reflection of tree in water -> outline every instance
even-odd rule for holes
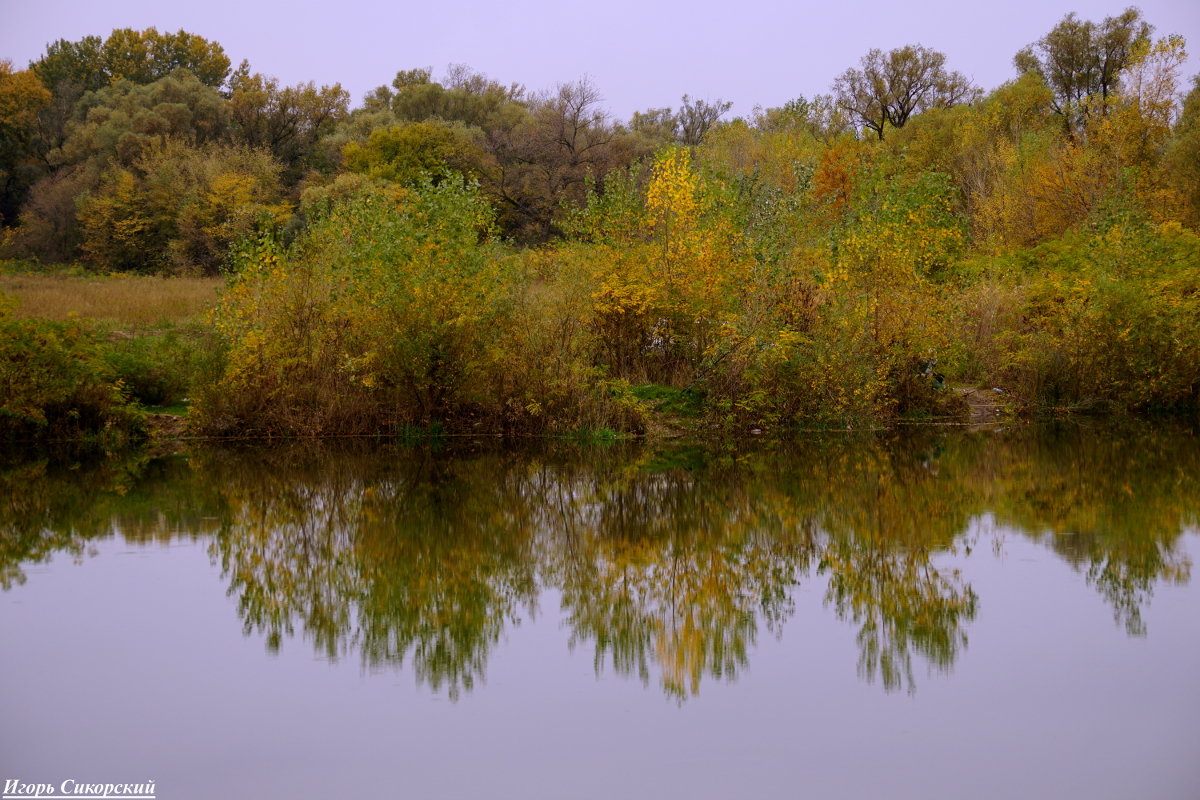
[[[617,674],[635,674],[648,683],[651,664],[658,664],[663,690],[680,698],[698,692],[703,677],[734,679],[745,664],[760,624],[777,635],[794,608],[790,590],[811,559],[812,535],[805,527],[778,525],[779,508],[765,502],[750,508],[744,490],[726,472],[698,477],[680,470],[638,473],[605,486],[588,502],[602,509],[595,515],[564,516],[556,530],[568,531],[551,551],[555,558],[548,575],[560,587],[574,646],[588,639],[594,643],[596,670],[609,663]]]
[[[36,453],[0,454],[0,588],[6,589],[25,582],[24,566],[45,561],[61,551],[80,558],[86,551],[88,543],[118,535],[131,542],[165,542],[183,538],[198,538],[212,533],[222,509],[219,497],[192,481],[188,464],[183,458],[153,458],[136,453],[114,458],[89,450],[69,449]]]
[[[273,456],[287,461],[286,468],[249,463],[231,471],[227,460],[222,467],[239,498],[225,533],[216,542],[247,630],[264,631],[273,647],[298,624],[328,658],[335,659],[357,650],[366,666],[400,665],[410,660],[418,679],[453,696],[483,679],[488,655],[508,625],[517,623],[519,606],[532,610],[536,599],[535,562],[519,523],[522,512],[507,479],[516,473],[490,459],[439,459],[417,450],[389,461],[361,451],[331,455],[328,451],[300,448]]]
[[[1195,525],[1200,501],[1200,448],[1187,431],[1140,428],[1105,437],[1076,429],[1025,429],[981,436],[904,435],[810,440],[790,446],[760,444],[750,452],[685,450],[652,455],[640,445],[575,450],[550,446],[516,452],[436,453],[427,448],[294,447],[199,453],[191,459],[112,461],[71,469],[46,460],[0,466],[0,580],[6,586],[21,580],[21,566],[60,551],[81,553],[94,538],[116,535],[135,541],[166,540],[183,530],[193,537],[218,528],[211,550],[222,565],[247,631],[260,632],[272,648],[299,634],[329,658],[356,657],[370,668],[409,665],[422,682],[453,697],[484,679],[489,655],[508,628],[534,612],[541,587],[559,589],[573,646],[592,646],[597,669],[652,679],[676,699],[698,692],[705,679],[732,679],[746,667],[760,629],[779,635],[794,610],[794,590],[801,581],[824,580],[828,605],[858,630],[860,674],[890,690],[913,687],[917,665],[948,672],[963,647],[979,601],[947,562],[974,543],[966,538],[982,513],[1043,543],[1086,576],[1132,633],[1142,633],[1141,611],[1157,582],[1188,580],[1190,567],[1177,542],[1184,526]]]
[[[977,596],[955,571],[940,568],[930,560],[935,554],[954,553],[972,518],[973,500],[954,461],[943,458],[943,445],[926,434],[895,439],[844,440],[828,443],[821,448],[822,457],[796,459],[807,466],[793,478],[824,535],[818,571],[828,576],[826,600],[842,619],[858,624],[859,675],[869,681],[879,678],[886,691],[915,687],[913,656],[918,655],[932,668],[947,673],[967,641],[964,625],[975,618]]]
[[[748,494],[772,490],[769,484],[755,485],[747,471],[734,467],[729,458],[664,459],[637,447],[616,461],[569,468],[563,466],[543,475],[537,491],[543,500],[539,524],[547,541],[542,550],[544,579],[560,590],[573,648],[591,642],[597,673],[610,666],[618,675],[636,675],[646,683],[657,666],[661,686],[669,695],[681,698],[696,692],[705,676],[733,680],[745,665],[760,625],[777,634],[792,612],[791,587],[809,559],[806,533],[795,526],[776,524],[781,504]],[[685,460],[689,469],[673,465]]]
[[[999,521],[1019,529],[1054,551],[1083,575],[1111,606],[1116,620],[1133,636],[1147,633],[1141,612],[1152,596],[1154,585],[1161,582],[1187,583],[1192,564],[1177,542],[1184,527],[1196,527],[1200,510],[1200,449],[1195,430],[1130,423],[1120,429],[1097,432],[1070,426],[1056,426],[1037,431],[1037,435],[1015,435],[1005,438],[1000,475],[986,487],[985,498]]]
[[[972,587],[963,583],[956,570],[942,571],[930,564],[928,553],[881,548],[856,542],[827,549],[820,568],[829,573],[828,601],[832,602],[839,616],[859,624],[859,675],[870,682],[878,677],[888,692],[904,687],[914,691],[913,653],[921,655],[931,667],[948,673],[967,638],[963,625],[975,618],[977,599]]]
[[[593,640],[597,670],[610,662],[615,672],[649,678],[651,664],[658,664],[664,690],[678,698],[698,692],[702,677],[733,678],[745,664],[760,625],[777,634],[794,609],[791,590],[817,561],[830,576],[830,595],[840,616],[859,624],[864,677],[880,675],[889,691],[905,680],[911,688],[914,653],[947,670],[966,639],[962,626],[974,617],[976,597],[959,579],[932,566],[928,554],[951,547],[970,519],[950,478],[940,478],[920,452],[898,451],[880,439],[840,439],[777,452],[768,451],[656,472],[631,471],[582,493],[575,487],[547,503],[560,512],[552,527],[570,533],[552,552],[560,555],[551,572],[563,593],[573,644]]]
[[[381,484],[372,496],[365,522],[360,528],[359,552],[367,587],[360,606],[363,662],[373,666],[402,662],[409,651],[416,675],[435,689],[445,685],[451,698],[484,678],[488,652],[499,641],[506,627],[518,623],[521,609],[533,614],[538,592],[536,566],[525,504],[518,501],[521,474],[501,457],[456,462],[424,458],[418,468]]]

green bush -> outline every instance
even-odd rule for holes
[[[577,360],[570,341],[559,342],[544,315],[530,312],[527,271],[500,245],[490,239],[492,212],[474,184],[449,179],[408,188],[364,183],[304,211],[314,221],[289,248],[268,239],[241,249],[234,259],[237,272],[216,312],[215,323],[229,355],[222,375],[201,396],[196,416],[206,431],[266,435],[328,435],[385,433],[441,425],[448,431],[489,432],[614,425],[626,428],[620,401],[602,389],[600,373]]]
[[[170,328],[111,334],[103,351],[104,360],[130,397],[143,405],[152,406],[178,405],[184,403],[192,396],[209,373],[216,368],[216,340],[206,328],[193,327],[185,329]]]
[[[116,441],[139,435],[143,429],[141,416],[126,398],[121,385],[102,356],[102,342],[94,330],[78,322],[61,323],[11,318],[0,308],[0,438],[13,441],[103,439]]]
[[[1194,407],[1200,399],[1200,237],[1173,224],[1114,227],[1103,233],[1088,232],[1069,236],[1035,250],[1031,257],[1044,253],[1042,273],[1030,280],[1022,329],[1007,335],[1010,346],[1009,373],[1030,399],[1040,404],[1136,410]]]

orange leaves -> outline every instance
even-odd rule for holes
[[[844,136],[822,153],[818,166],[813,176],[813,195],[828,207],[832,216],[838,216],[845,210],[852,196],[856,176],[861,165],[864,146],[862,142]]]

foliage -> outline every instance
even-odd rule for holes
[[[544,426],[558,421],[544,416],[542,403],[552,399],[527,393],[553,366],[521,363],[533,376],[514,370],[512,345],[532,346],[538,328],[519,326],[520,277],[512,260],[486,238],[492,216],[477,188],[456,179],[406,189],[368,184],[331,204],[293,247],[284,250],[268,238],[242,251],[237,274],[216,313],[215,323],[230,351],[224,375],[204,399],[202,414],[210,429],[235,428],[273,434],[379,433],[406,425],[468,427],[477,422],[499,429]]]
[[[94,331],[79,322],[56,323],[12,318],[6,309],[0,308],[0,439],[23,441],[46,440],[100,439],[115,442],[141,432],[141,420],[126,399],[122,386],[103,361],[101,341]]]
[[[94,91],[121,80],[139,84],[148,84],[165,77],[178,69],[186,69],[206,86],[218,88],[223,85],[230,69],[230,61],[219,44],[182,30],[175,33],[160,33],[152,27],[141,31],[126,28],[114,30],[104,41],[97,36],[88,36],[74,43],[61,39],[49,45],[46,54],[31,66],[48,88],[57,93],[76,87],[85,91]]]
[[[79,204],[79,220],[82,230],[82,248],[88,260],[97,266],[147,273],[162,272],[216,274],[225,260],[227,248],[262,224],[270,226],[285,220],[290,208],[280,198],[279,167],[267,153],[246,148],[217,145],[195,147],[172,140],[146,151],[127,168],[117,167],[106,173],[96,191],[84,195]]]
[[[112,333],[102,352],[102,358],[118,381],[127,397],[145,406],[183,405],[205,384],[212,381],[218,349],[210,330],[198,327],[182,328],[166,328]]]
[[[1200,397],[1200,237],[1174,224],[1159,226],[1137,219],[1073,236],[1023,255],[1023,260],[1040,273],[1031,282],[1024,317],[1027,324],[1012,337],[1010,374],[1032,399],[1055,405],[1104,406],[1132,409],[1195,407]]]
[[[944,54],[919,46],[910,45],[884,53],[878,49],[872,49],[861,60],[861,68],[849,68],[836,80],[833,88],[839,107],[882,140],[887,129],[903,127],[911,115],[933,107],[948,107],[974,99],[979,92],[964,75],[946,70]]]
[[[350,141],[342,150],[344,167],[350,172],[368,175],[372,178],[408,185],[418,184],[427,179],[437,182],[460,175],[478,176],[482,154],[464,130],[437,121],[423,121],[374,129],[364,142]]]
[[[288,186],[294,186],[309,168],[330,166],[321,162],[320,142],[348,115],[349,95],[339,84],[317,88],[312,82],[291,87],[280,87],[276,79],[250,72],[247,63],[243,63],[230,79],[229,111],[236,138],[253,148],[268,150],[283,167],[282,181]]]
[[[1189,247],[1200,217],[1196,170],[1200,88],[1179,101],[1185,42],[1174,34],[1155,41],[1139,10],[1131,9],[1096,24],[1070,15],[1016,59],[1019,77],[984,95],[925,46],[871,51],[823,94],[723,122],[729,103],[683,98],[681,108],[648,108],[623,124],[604,111],[599,88],[586,78],[537,93],[454,64],[438,79],[429,68],[403,70],[353,110],[341,86],[284,85],[243,65],[231,75],[220,48],[188,34],[126,31],[53,45],[28,73],[0,68],[0,176],[5,182],[0,255],[48,261],[84,258],[93,269],[153,273],[235,273],[220,318],[231,362],[208,396],[211,429],[316,432],[414,429],[575,432],[644,430],[655,408],[631,387],[651,383],[704,400],[700,421],[720,428],[890,425],[903,416],[963,415],[964,381],[1004,383],[1022,402],[1136,409],[1194,404]]]
[[[230,120],[229,108],[219,93],[187,71],[177,71],[145,85],[122,79],[84,96],[75,109],[76,119],[60,152],[51,157],[60,163],[75,164],[90,161],[100,167],[113,160],[122,165],[132,165],[152,147],[160,146],[169,138],[195,146],[223,141],[228,135]]]
[[[14,71],[11,61],[0,59],[0,225],[11,225],[17,218],[20,206],[36,172],[35,153],[33,145],[39,113],[51,100],[51,95],[31,70]]]
[[[1097,110],[1102,114],[1107,112],[1106,100],[1118,89],[1122,72],[1138,48],[1148,42],[1152,27],[1143,20],[1139,9],[1131,7],[1115,17],[1108,17],[1098,24],[1078,18],[1075,13],[1069,13],[1042,39],[1018,52],[1013,62],[1020,73],[1034,72],[1041,75],[1054,92],[1054,109],[1061,117],[1068,130],[1079,130]]]

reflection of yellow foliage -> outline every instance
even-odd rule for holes
[[[572,645],[593,647],[596,668],[656,681],[667,694],[682,701],[713,680],[733,680],[750,662],[760,632],[781,635],[798,602],[824,597],[841,620],[858,628],[860,674],[890,689],[913,688],[914,664],[949,670],[964,647],[978,599],[954,566],[989,534],[976,524],[983,514],[1037,542],[1080,572],[1132,634],[1146,633],[1140,613],[1156,584],[1189,581],[1191,564],[1178,538],[1200,519],[1200,449],[1188,430],[1162,427],[1125,430],[1021,429],[981,436],[932,434],[816,439],[737,454],[688,448],[653,451],[636,446],[581,450],[558,448],[453,455],[423,449],[302,445],[238,452],[199,450],[188,464],[105,463],[59,471],[42,464],[0,468],[0,584],[20,582],[22,566],[118,533],[131,541],[164,541],[182,535],[209,537],[246,629],[261,632],[272,649],[301,636],[327,658],[358,657],[369,667],[408,666],[427,686],[456,696],[484,679],[490,653],[547,588],[557,589]]]

